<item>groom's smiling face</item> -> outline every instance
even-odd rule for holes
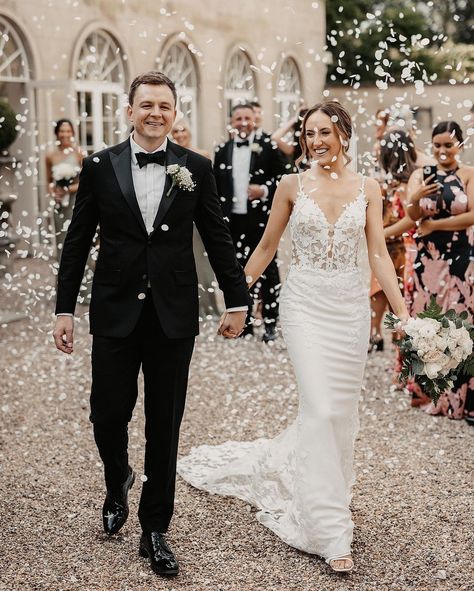
[[[133,100],[133,104],[128,106],[128,115],[130,123],[134,126],[134,139],[140,146],[149,151],[157,149],[162,143],[171,130],[176,116],[176,107],[172,91],[167,85],[145,84],[141,84],[136,90]]]

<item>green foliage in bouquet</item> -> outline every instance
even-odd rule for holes
[[[0,152],[6,151],[15,140],[17,136],[17,132],[16,127],[17,123],[16,118],[16,114],[8,102],[5,98],[0,98]]]
[[[425,365],[414,348],[412,338],[406,334],[395,342],[399,347],[402,365],[399,378],[404,385],[411,377],[436,404],[441,394],[452,388],[454,381],[460,373],[469,376],[474,376],[474,352],[470,353],[467,358],[460,362],[455,369],[450,370],[446,375],[441,375],[431,378],[426,375]],[[465,311],[458,313],[451,309],[444,312],[437,302],[435,296],[431,296],[430,302],[424,311],[416,315],[420,319],[434,319],[441,324],[442,328],[450,328],[450,320],[457,329],[464,327],[468,331],[470,339],[474,342],[474,326],[467,321],[468,313]],[[385,326],[391,330],[398,330],[399,319],[390,312],[385,319]],[[444,352],[449,355],[449,351]]]

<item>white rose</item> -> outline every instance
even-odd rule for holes
[[[433,347],[431,340],[429,339],[417,336],[412,339],[413,343],[413,348],[417,350],[418,351],[418,355],[420,355],[419,351],[422,351],[424,354],[434,348]]]
[[[423,320],[419,318],[411,318],[405,323],[404,330],[409,336],[410,336],[414,337],[419,335],[420,330],[423,325]]]
[[[431,340],[431,348],[436,349],[443,352],[447,349],[448,345],[448,338],[439,335],[435,335]]]
[[[420,359],[425,363],[435,363],[440,364],[443,366],[446,362],[450,358],[442,352],[438,350],[430,350],[425,353]]]
[[[420,327],[419,331],[419,335],[422,337],[427,338],[431,338],[435,337],[437,333],[440,326],[438,322],[434,320],[438,326],[434,325],[432,322],[428,323],[424,323],[424,325]]]
[[[460,362],[461,361],[457,359],[453,356],[454,357],[450,357],[449,360],[446,365],[446,368],[448,371],[453,370],[457,368]]]
[[[433,379],[437,378],[442,369],[442,368],[441,364],[428,362],[424,364],[424,372],[427,377],[431,379]]]

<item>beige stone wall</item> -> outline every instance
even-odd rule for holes
[[[277,126],[275,98],[275,87],[281,62],[287,54],[295,59],[301,74],[304,98],[310,103],[320,98],[324,86],[325,68],[320,58],[323,54],[325,24],[324,1],[315,7],[306,0],[240,0],[236,3],[219,0],[0,0],[0,15],[9,18],[23,37],[32,63],[32,83],[21,88],[20,93],[30,99],[24,137],[14,148],[21,146],[22,158],[37,157],[38,172],[20,186],[17,209],[39,210],[43,207],[44,183],[44,153],[53,138],[51,121],[62,116],[73,116],[75,106],[75,93],[71,83],[75,76],[74,68],[79,49],[88,33],[96,29],[104,29],[118,41],[126,61],[125,91],[131,79],[139,72],[160,67],[159,59],[171,41],[180,38],[195,48],[194,56],[199,83],[198,94],[198,145],[210,151],[225,137],[225,116],[223,91],[226,63],[232,50],[239,46],[247,52],[255,69],[257,86],[255,94],[263,104],[265,129],[271,131]],[[10,88],[11,98],[17,98],[19,92]],[[3,93],[9,95],[8,86],[0,84]],[[33,135],[33,119],[38,131]],[[18,110],[26,108],[13,105]]]
[[[353,116],[358,137],[358,153],[363,156],[364,152],[370,152],[373,144],[374,132],[373,118],[377,109],[388,107],[399,102],[415,107],[430,108],[432,113],[432,121],[433,125],[441,121],[454,119],[463,129],[466,142],[462,159],[464,163],[474,165],[474,136],[468,137],[466,133],[468,127],[469,107],[469,101],[474,101],[474,83],[470,84],[438,84],[430,86],[425,86],[422,94],[417,94],[413,85],[393,86],[382,92],[375,87],[362,87],[357,90],[352,90],[345,87],[332,86],[328,88],[330,97],[338,98],[341,102],[347,106]],[[430,153],[431,128],[426,120],[426,125],[421,124],[417,138],[417,146]],[[365,159],[362,157],[359,162],[360,168],[364,168]]]

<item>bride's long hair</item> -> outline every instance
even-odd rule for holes
[[[342,149],[343,156],[346,161],[346,165],[350,163],[352,159],[348,153],[350,140],[352,136],[352,122],[351,117],[347,110],[337,101],[333,100],[328,100],[316,104],[307,111],[302,122],[301,129],[301,133],[299,141],[302,152],[301,156],[297,159],[296,164],[297,165],[306,158],[308,162],[311,161],[311,155],[306,142],[306,126],[308,118],[314,113],[320,111],[330,117],[332,122],[338,131]]]

